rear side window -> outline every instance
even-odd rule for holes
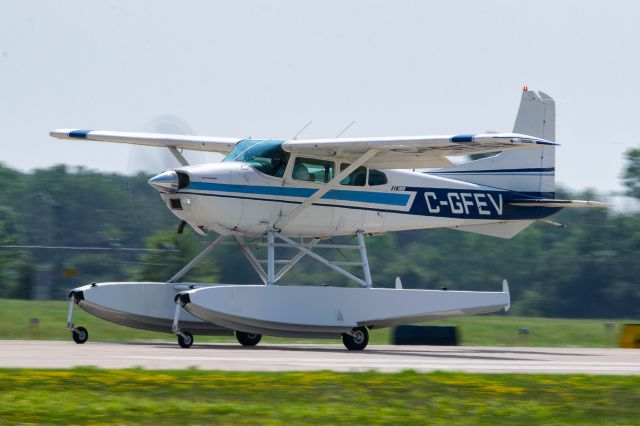
[[[369,172],[369,186],[374,186],[387,184],[387,179],[386,175],[382,172],[377,170],[370,169]]]
[[[297,157],[295,160],[292,173],[292,179],[321,183],[326,183],[333,179],[335,170],[335,166],[333,161]]]
[[[359,167],[354,171],[347,177],[340,182],[341,185],[356,186],[364,186],[366,182],[367,173],[367,169],[364,167]],[[340,166],[340,170],[341,172],[347,168],[350,165],[346,163],[342,163]]]

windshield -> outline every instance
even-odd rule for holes
[[[247,163],[259,171],[268,175],[279,177],[283,176],[290,155],[281,148],[283,141],[271,140],[244,140],[237,143],[236,147],[225,158],[222,162],[237,161]]]

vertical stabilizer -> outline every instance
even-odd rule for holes
[[[533,91],[524,90],[514,127],[514,133],[524,134],[534,136],[555,142],[555,102],[550,96],[542,92],[537,93]]]
[[[555,198],[555,146],[550,146],[539,147],[501,152],[496,155],[464,163],[452,168],[435,170],[428,173],[459,180],[514,191],[545,198]],[[526,86],[522,93],[521,101],[514,126],[514,133],[519,133],[555,141],[555,102],[550,96],[542,92],[529,91]]]

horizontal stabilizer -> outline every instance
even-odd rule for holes
[[[594,201],[576,200],[548,199],[524,199],[520,200],[511,200],[506,203],[514,206],[531,207],[563,208],[603,208],[608,207],[608,204]]]

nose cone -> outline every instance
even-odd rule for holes
[[[171,170],[170,171],[166,171],[151,178],[148,182],[151,186],[160,191],[160,192],[173,193],[177,191],[179,187],[179,176],[175,171]]]

